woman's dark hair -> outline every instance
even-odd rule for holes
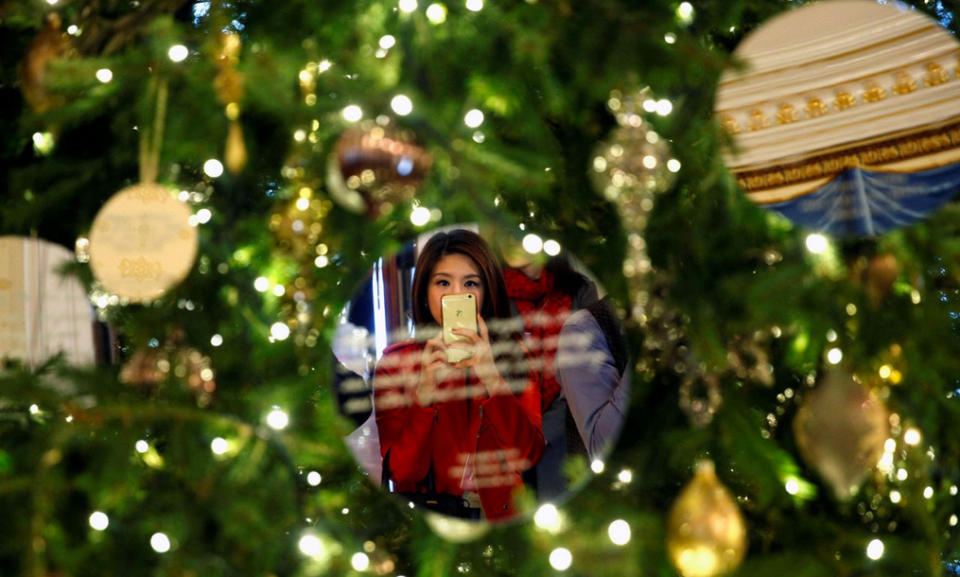
[[[445,232],[439,232],[433,235],[424,246],[417,261],[412,290],[413,310],[414,321],[417,325],[436,324],[430,312],[427,296],[430,278],[437,264],[442,257],[452,254],[461,254],[471,259],[476,265],[481,275],[484,292],[483,304],[479,314],[485,319],[499,318],[504,320],[511,317],[510,303],[501,267],[489,245],[480,235],[466,229],[456,229]]]

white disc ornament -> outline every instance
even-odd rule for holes
[[[144,302],[160,298],[173,286],[183,280],[193,266],[197,251],[198,239],[197,230],[189,222],[192,213],[185,203],[177,199],[174,191],[158,184],[141,183],[121,190],[106,203],[97,216],[90,231],[90,263],[94,275],[107,291],[134,302]]]

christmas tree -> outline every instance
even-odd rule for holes
[[[422,3],[412,0],[325,2],[29,0],[0,2],[1,235],[0,265],[21,271],[27,290],[0,274],[0,482],[0,572],[4,575],[547,575],[948,575],[960,573],[960,437],[953,428],[960,415],[957,303],[960,296],[960,206],[952,202],[899,230],[855,237],[821,233],[757,206],[742,191],[749,182],[723,162],[737,132],[714,112],[721,76],[743,65],[733,53],[751,31],[803,2],[619,0]],[[630,408],[615,448],[567,499],[529,505],[530,515],[505,524],[473,524],[429,516],[376,487],[343,442],[358,426],[340,413],[333,347],[345,308],[373,267],[427,230],[472,222],[493,237],[527,237],[529,251],[565,251],[577,257],[624,313],[632,376]],[[69,296],[32,293],[30,279],[46,266],[83,298],[97,312],[96,340],[85,353],[42,354],[67,323]],[[129,259],[117,277],[97,270],[97,261],[126,258],[127,240],[146,231],[169,251],[163,272]],[[960,6],[952,0],[912,1],[909,7],[956,36]],[[956,51],[948,65],[899,84],[905,93],[959,83]],[[123,292],[126,276],[156,280],[151,293]],[[164,208],[129,221],[137,205],[155,201]],[[169,228],[182,209],[190,216],[185,231]]]

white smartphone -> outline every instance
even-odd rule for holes
[[[468,341],[465,337],[453,333],[452,328],[459,328],[478,333],[476,297],[472,294],[455,294],[442,296],[441,301],[443,340],[445,344]],[[457,363],[472,356],[472,351],[451,347],[446,350],[447,362],[453,364]]]

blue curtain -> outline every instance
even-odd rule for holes
[[[876,236],[910,224],[927,216],[953,197],[960,189],[960,163],[913,173],[894,173],[872,172],[858,168],[845,171],[822,187],[806,195],[782,202],[763,205],[767,208],[778,211],[796,224],[836,236]]]

